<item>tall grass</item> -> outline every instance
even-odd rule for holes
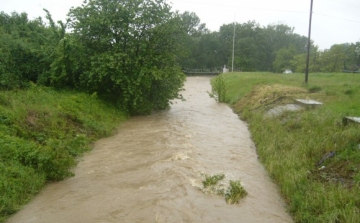
[[[76,165],[76,158],[86,151],[90,149],[90,143],[98,138],[106,136],[112,133],[122,120],[126,118],[125,114],[113,106],[105,103],[98,99],[96,95],[65,91],[56,91],[50,88],[40,87],[33,85],[28,90],[0,91],[0,222],[4,221],[7,217],[15,212],[44,186],[46,182],[60,180],[73,175],[71,168]]]
[[[360,125],[356,124],[342,125],[343,116],[360,116],[360,74],[310,74],[308,86],[303,84],[303,74],[284,75],[265,73],[237,73],[224,75],[227,88],[228,101],[241,118],[247,121],[261,161],[270,175],[278,185],[281,192],[288,204],[288,209],[296,222],[360,222],[360,148]],[[286,112],[274,117],[269,117],[265,115],[269,109],[280,104],[291,103],[294,99],[300,97],[314,99],[324,103],[321,107],[294,112]],[[259,95],[260,89],[267,89],[272,94],[261,94],[272,100],[259,99],[253,95]],[[317,165],[322,158],[331,151],[335,151],[335,156],[324,160],[321,165]],[[289,90],[289,86],[303,88],[305,92]],[[276,87],[280,89],[269,90]],[[252,101],[255,97],[258,101]]]
[[[210,96],[215,98],[218,102],[225,102],[227,101],[226,90],[226,83],[223,77],[223,74],[221,74],[212,79],[211,83],[212,87],[212,91],[210,95]]]

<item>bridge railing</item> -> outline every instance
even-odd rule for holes
[[[222,69],[217,68],[209,69],[187,69],[185,68],[182,70],[185,74],[190,75],[217,75],[221,73],[222,73]]]

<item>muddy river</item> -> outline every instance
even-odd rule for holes
[[[265,222],[293,222],[285,209],[285,205],[276,188],[257,159],[255,148],[245,123],[240,120],[227,105],[215,102],[208,94],[211,88],[209,83],[210,77],[188,77],[183,94],[185,102],[175,101],[170,110],[148,116],[132,118],[122,124],[116,135],[98,141],[92,151],[82,157],[75,171],[76,176],[63,181],[48,185],[44,190],[19,212],[9,219],[8,223],[61,223],[158,222],[169,223],[192,222],[242,222],[246,223]],[[202,183],[205,175],[225,174],[224,184],[230,180],[240,180],[248,195],[235,205],[228,205],[223,198],[206,194],[202,190]]]

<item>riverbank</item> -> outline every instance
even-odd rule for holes
[[[0,222],[4,222],[9,216],[17,211],[44,187],[46,183],[60,180],[73,175],[71,169],[76,165],[78,156],[91,148],[90,144],[96,140],[114,133],[120,122],[126,119],[127,115],[111,105],[105,103],[96,96],[69,91],[57,91],[51,88],[41,87],[33,85],[28,90],[0,91],[0,218]]]
[[[288,210],[292,215],[295,222],[360,222],[360,124],[354,124],[344,125],[342,120],[346,116],[360,116],[360,74],[310,74],[308,85],[303,84],[304,74],[241,73],[231,73],[223,75],[226,86],[226,101],[240,117],[248,123],[252,138],[256,145],[259,158],[280,190],[288,205]],[[296,98],[310,99],[319,101],[324,104],[314,109],[304,109],[297,111],[285,111],[275,115],[269,115],[269,111],[275,107],[293,103]]]
[[[285,209],[285,203],[274,184],[257,158],[255,148],[246,125],[227,105],[218,103],[209,97],[208,93],[211,89],[210,82],[211,77],[188,77],[182,92],[184,100],[174,100],[170,109],[154,113],[152,115],[131,117],[120,126],[116,134],[96,142],[92,151],[84,155],[74,171],[76,176],[49,185],[20,211],[9,219],[7,223],[56,223],[103,222],[111,223],[126,222],[151,222],[167,223],[190,222],[226,222],[233,223],[241,221],[255,223],[289,223],[293,221]],[[231,182],[238,182],[247,193],[238,204],[228,204],[225,198],[205,191],[203,181],[210,175],[224,175],[218,184],[228,192]]]

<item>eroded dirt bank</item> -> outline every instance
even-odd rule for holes
[[[11,218],[8,222],[44,223],[121,222],[258,222],[292,222],[291,218],[285,210],[283,201],[261,165],[258,161],[254,146],[246,126],[226,105],[217,103],[209,97],[207,91],[210,91],[209,77],[188,77],[183,94],[186,102],[176,101],[170,110],[149,116],[132,118],[124,123],[115,136],[98,141],[93,151],[84,156],[75,171],[75,177],[48,186],[29,204],[21,211]],[[205,174],[225,174],[226,178],[224,182],[231,180],[240,180],[248,194],[238,205],[229,205],[221,198],[204,194],[201,190]]]

